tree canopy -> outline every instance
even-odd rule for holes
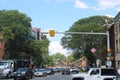
[[[35,64],[35,65],[39,66],[42,65],[42,66],[47,64],[51,59],[47,60],[46,58],[49,58],[48,52],[49,40],[46,38],[40,41],[41,40],[37,40],[30,34],[32,34],[31,29],[31,21],[32,21],[30,17],[29,17],[24,13],[22,13],[17,10],[0,10],[0,35],[4,36],[2,40],[6,41],[5,51],[5,55],[4,58],[7,59],[26,59],[30,60],[32,58]]]

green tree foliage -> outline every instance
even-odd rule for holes
[[[18,12],[20,11],[14,10],[0,10],[0,32],[3,36],[5,39],[12,38],[16,38],[17,35],[21,34],[21,37],[24,37],[22,34],[26,35],[24,36],[28,35],[29,29],[27,29],[31,27],[31,23],[29,22],[31,22],[31,18],[29,18],[26,14],[22,13]]]
[[[67,61],[73,62],[74,60],[74,55],[73,54],[69,54],[71,55],[67,56]]]
[[[25,46],[29,45],[29,41],[28,37],[30,36],[30,31],[31,25],[30,21],[31,23],[31,18],[29,18],[26,14],[22,13],[18,12],[20,11],[14,10],[1,10],[0,13],[0,32],[2,35],[4,39],[5,41],[6,39],[6,54],[8,54],[7,56],[10,58],[18,58],[20,54],[21,53],[25,53],[26,48],[28,48]]]
[[[58,52],[58,53],[52,55],[54,61],[59,60],[66,60],[66,59],[65,55],[62,54]]]
[[[75,59],[79,59],[80,57],[85,56],[92,62],[94,62],[91,60],[94,60],[95,61],[97,57],[96,58],[97,53],[100,53],[98,52],[96,52],[96,54],[91,53],[91,50],[93,47],[97,49],[97,51],[101,50],[100,49],[100,45],[102,44],[100,44],[103,39],[107,37],[106,36],[100,35],[91,35],[87,34],[89,35],[86,34],[82,35],[84,34],[78,35],[71,34],[67,34],[61,39],[62,43],[62,44],[64,47],[65,48],[73,50],[74,56]],[[110,24],[111,23],[113,19],[105,16],[91,16],[93,17],[84,18],[77,21],[72,25],[68,31],[65,32],[102,32],[102,33],[104,32],[105,33],[107,29],[105,25],[106,24],[106,20],[105,22],[106,18]],[[105,41],[104,44],[106,45]]]
[[[35,65],[39,66],[43,66],[49,63],[49,64],[53,64],[49,62],[53,60],[51,58],[48,54],[48,50],[49,42],[47,38],[44,39],[40,41],[41,40],[35,40],[34,36],[31,35],[31,18],[27,16],[27,15],[16,10],[0,10],[0,33],[3,37],[3,41],[4,40],[6,41],[5,52],[5,57],[3,58],[10,59],[26,59],[30,60],[30,58],[32,58],[34,62]]]
[[[36,64],[37,67],[42,67],[48,64],[49,63],[50,65],[52,63],[52,61],[49,55],[48,54],[48,48],[49,42],[46,38],[45,40],[40,40],[42,41],[37,40],[39,41],[35,40],[33,42],[32,41],[30,45],[31,49],[30,47],[32,53],[34,64]],[[51,63],[50,63],[50,62],[51,62]]]

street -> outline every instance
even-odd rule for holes
[[[71,75],[73,74],[67,75],[61,75],[61,73],[57,73],[53,75],[48,75],[45,77],[35,77],[32,79],[29,80],[71,80]],[[14,80],[12,79],[0,79],[1,80]]]

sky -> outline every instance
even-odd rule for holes
[[[117,15],[120,10],[120,0],[0,0],[0,10],[4,10],[2,9],[9,10],[17,10],[22,13],[24,13],[32,19],[32,23],[31,21],[32,27],[40,28],[42,32],[47,32],[52,29],[56,30],[54,31],[62,32],[66,31],[77,21],[83,18],[86,18],[92,16],[99,15],[104,16],[102,15],[113,17]],[[49,47],[49,53],[50,55],[54,54],[58,52],[65,55],[66,56],[68,56],[70,52],[62,47],[60,39],[65,35],[63,34],[55,34],[55,37],[50,37],[48,34],[47,36],[50,41],[51,41]]]

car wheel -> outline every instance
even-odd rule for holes
[[[32,75],[31,74],[30,79],[33,79],[34,77],[34,75]]]
[[[14,80],[17,80],[17,78],[14,78]]]
[[[26,75],[24,79],[24,80],[28,80],[29,76]]]
[[[9,72],[6,77],[7,77],[7,79],[11,78],[11,73]]]

